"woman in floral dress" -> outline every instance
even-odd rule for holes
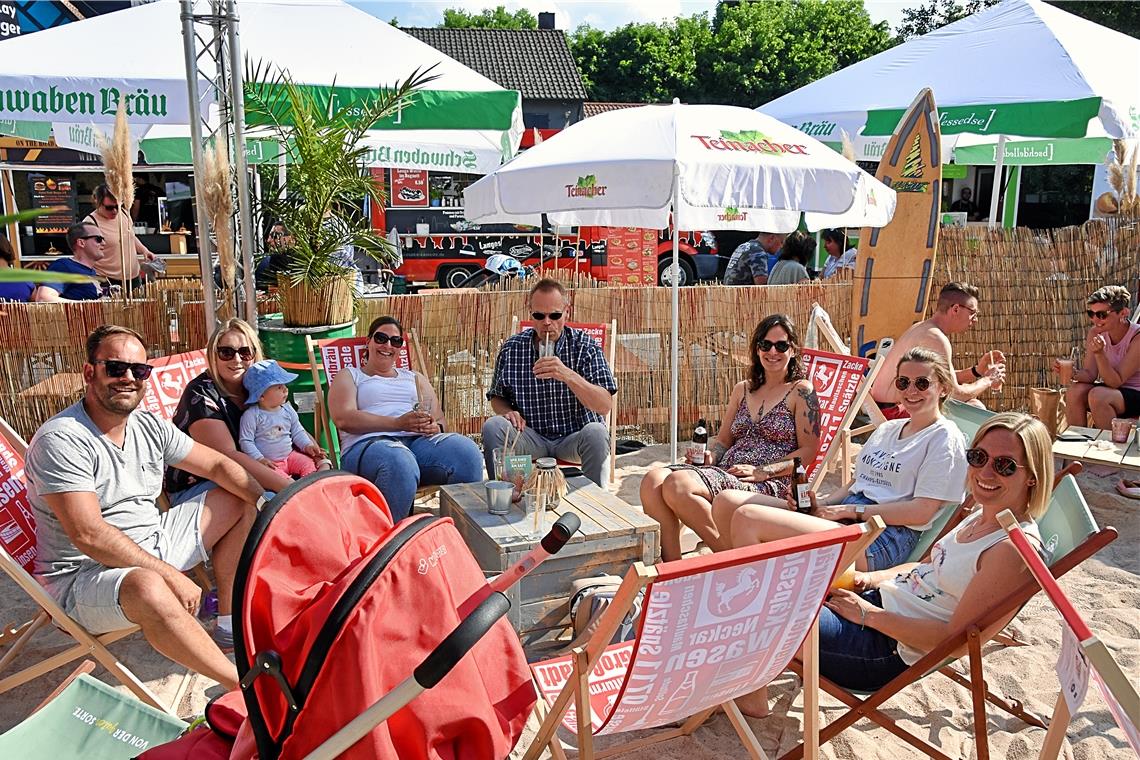
[[[689,525],[713,551],[730,548],[729,535],[723,535],[713,520],[711,504],[716,495],[727,488],[764,493],[782,499],[788,495],[795,456],[807,464],[814,460],[819,446],[820,412],[818,400],[811,382],[803,378],[796,327],[786,315],[776,314],[763,319],[754,331],[750,341],[751,364],[748,378],[733,388],[719,432],[702,463],[688,463],[653,469],[644,476],[640,489],[643,511],[661,524],[662,560],[669,561],[681,558],[680,534],[683,525]]]

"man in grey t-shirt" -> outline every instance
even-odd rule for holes
[[[150,371],[142,338],[128,328],[107,325],[97,328],[87,340],[86,391],[83,399],[41,425],[28,448],[26,464],[29,497],[36,517],[38,551],[35,572],[45,588],[73,618],[95,635],[137,624],[155,649],[179,663],[219,682],[228,689],[237,688],[237,670],[194,617],[202,592],[183,572],[210,557],[218,584],[219,610],[218,632],[229,626],[235,568],[263,492],[259,484],[232,460],[194,441],[168,423],[136,409],[144,394],[144,381]],[[175,465],[221,486],[160,514],[157,504],[166,465]]]

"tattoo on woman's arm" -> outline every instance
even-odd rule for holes
[[[797,391],[803,399],[806,405],[805,412],[810,428],[804,430],[805,434],[809,432],[818,437],[820,434],[820,427],[821,415],[818,397],[814,389],[809,390],[801,387]]]
[[[722,458],[727,451],[727,448],[718,440],[714,440],[712,444],[712,463],[717,464]]]

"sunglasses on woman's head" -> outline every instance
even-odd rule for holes
[[[404,345],[404,339],[400,336],[391,336],[382,332],[377,332],[371,337],[375,342],[382,345],[391,343],[390,344],[394,347],[398,348]]]
[[[782,340],[774,342],[766,339],[763,339],[757,344],[759,349],[764,352],[769,351],[774,348],[779,353],[785,353],[790,349],[791,345],[789,341]]]
[[[1002,477],[1011,477],[1021,465],[1015,459],[1008,456],[1001,455],[992,457],[993,469],[995,473]],[[972,467],[980,469],[991,459],[990,454],[983,449],[974,447],[966,450],[966,461]]]
[[[232,360],[238,355],[243,361],[250,361],[253,357],[253,350],[247,346],[236,347],[224,346],[219,346],[216,350],[219,357],[223,360],[228,361]]]
[[[906,391],[913,382],[916,389],[921,392],[928,390],[932,382],[931,378],[924,376],[917,377],[912,380],[908,377],[900,375],[896,377],[895,386],[899,391]]]
[[[151,374],[154,368],[150,365],[145,363],[134,363],[117,360],[95,360],[92,364],[99,365],[103,365],[108,376],[115,378],[121,378],[125,376],[128,370],[130,370],[135,380],[146,380]]]
[[[1091,310],[1086,310],[1086,313],[1089,318],[1093,318],[1101,320],[1107,319],[1109,315],[1116,310],[1099,310],[1095,311]]]
[[[531,315],[534,320],[538,322],[544,321],[548,316],[551,321],[557,321],[563,318],[563,312],[550,312],[549,314],[541,312],[532,312]]]

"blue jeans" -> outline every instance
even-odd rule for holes
[[[342,469],[357,474],[375,483],[385,498],[394,521],[399,521],[410,514],[417,489],[420,485],[439,485],[483,481],[483,465],[481,451],[472,440],[456,433],[441,433],[428,436],[375,436],[356,442],[341,458]]]
[[[921,533],[907,526],[888,525],[865,551],[869,570],[878,570],[890,568],[905,562],[916,545]],[[860,493],[852,493],[843,499],[842,504],[877,504]]]
[[[876,691],[909,667],[897,653],[897,641],[876,630],[842,618],[824,606],[819,615],[819,656],[820,674],[846,689],[860,691]],[[876,607],[882,607],[880,592],[872,589],[860,595]]]

